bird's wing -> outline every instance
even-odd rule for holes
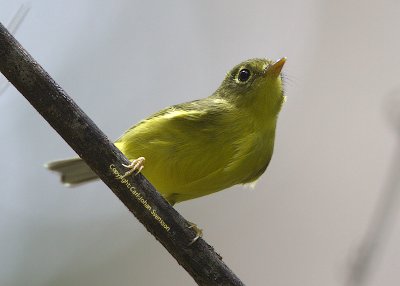
[[[231,105],[221,99],[209,99],[195,101],[170,107],[161,111],[142,121],[123,134],[114,144],[131,160],[141,156],[146,157],[146,165],[143,172],[157,187],[157,182],[162,185],[167,185],[169,181],[173,185],[184,185],[207,176],[228,165],[235,152],[232,134],[228,127],[234,125],[234,122],[228,122],[231,117],[226,115]]]

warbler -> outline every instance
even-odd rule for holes
[[[276,127],[278,115],[285,100],[281,71],[286,61],[285,57],[275,62],[267,59],[256,58],[242,62],[229,71],[219,87],[211,96],[201,99],[168,107],[141,121],[126,131],[114,144],[132,163],[125,166],[127,170],[126,176],[141,171],[169,203],[173,204],[214,193],[237,184],[247,184],[255,181],[263,174],[270,162],[273,152]],[[69,185],[74,185],[96,179],[97,176],[80,157],[48,163],[47,168],[61,173],[62,183]]]

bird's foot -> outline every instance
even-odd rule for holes
[[[196,235],[192,241],[190,242],[188,246],[192,245],[195,242],[200,238],[203,236],[203,230],[201,229],[194,223],[187,221],[187,222],[189,225],[188,229],[189,228],[193,229],[195,231]]]
[[[136,159],[131,161],[131,164],[127,165],[123,164],[121,164],[125,167],[130,169],[121,177],[124,178],[130,175],[136,171],[137,170],[136,174],[140,173],[144,167],[144,163],[145,159],[144,157],[140,157]]]

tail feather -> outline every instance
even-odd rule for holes
[[[50,170],[58,172],[61,174],[61,179],[62,183],[68,186],[71,186],[87,182],[97,179],[99,178],[81,158],[73,158],[71,159],[61,160],[48,163],[44,166]]]

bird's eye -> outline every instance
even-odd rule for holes
[[[242,82],[246,82],[250,77],[251,74],[249,70],[247,69],[241,69],[238,74],[238,80]]]

